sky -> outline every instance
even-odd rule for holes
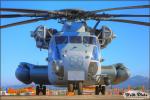
[[[44,60],[48,55],[48,54],[47,50],[43,50],[41,51],[37,48],[36,47],[35,42],[33,38],[31,38],[30,33],[31,31],[35,30],[36,27],[40,25],[44,25],[49,28],[55,28],[59,30],[61,30],[62,25],[58,23],[57,24],[57,20],[51,20],[47,21],[42,21],[30,24],[23,25],[7,28],[5,29],[1,29],[1,84],[2,86],[13,85],[21,84],[22,83],[18,81],[15,76],[15,71],[18,66],[20,62],[30,62],[28,63],[43,65],[41,64],[46,64],[48,63]],[[127,68],[131,71],[131,76],[140,75],[145,76],[149,76],[149,27],[142,26],[138,25],[124,23],[110,22],[101,22],[99,26],[97,27],[99,28],[103,25],[110,27],[117,37],[106,48],[102,50],[102,55],[105,61],[101,64],[104,65],[109,65],[117,63],[121,63],[125,64]],[[86,10],[93,10],[105,8],[120,7],[124,6],[141,5],[149,4],[148,1],[111,1],[81,1],[44,1],[1,1],[1,7],[6,8],[26,8],[30,9],[53,10],[57,10],[67,8],[74,8]],[[140,9],[136,10],[130,10],[114,11],[106,12],[113,14],[113,13],[122,14],[149,14],[149,10],[147,9]],[[12,19],[1,19],[1,24],[3,25],[8,23],[15,22],[27,19],[25,18],[14,18]],[[141,21],[147,21],[148,23],[149,19],[147,18],[125,18],[127,19],[131,19]],[[89,26],[93,26],[94,22],[90,21],[88,22]]]

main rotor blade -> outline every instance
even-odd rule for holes
[[[12,18],[21,17],[25,17],[19,14],[6,14],[4,15],[0,15],[0,18]]]
[[[28,20],[17,22],[5,25],[1,26],[0,27],[1,28],[6,28],[19,25],[31,23],[43,20],[47,20],[51,18],[47,18],[43,17],[45,18],[39,18]]]
[[[119,10],[132,9],[137,9],[146,8],[150,8],[150,5],[141,5],[137,6],[130,6],[124,7],[112,8],[100,9],[101,10],[89,11],[95,13],[102,12],[115,10]]]
[[[18,9],[14,8],[0,8],[0,11],[15,12],[24,13],[36,13],[36,14],[40,13],[53,14],[60,15],[64,15],[66,13],[59,11],[53,11],[43,10],[39,10],[25,9],[20,9],[16,8]]]
[[[150,19],[150,15],[139,15],[125,14],[92,14],[94,15],[89,15],[89,18],[97,20],[109,18],[120,17],[149,17]]]
[[[47,13],[49,11],[43,10],[38,10],[26,9],[12,8],[0,8],[0,11],[15,12],[26,13]]]
[[[105,18],[112,17],[150,17],[150,15],[137,15],[125,14],[96,14],[96,17],[107,17]]]
[[[40,13],[36,14],[38,13],[34,13],[32,14],[6,14],[0,15],[0,18],[9,18],[24,17],[50,17],[54,16],[52,17],[57,16],[58,18],[62,18],[63,16],[61,15],[58,16],[58,15],[51,14],[45,13]],[[123,14],[95,14],[93,15],[92,16],[90,15],[85,17],[89,18],[87,17],[94,18],[104,18],[119,17],[150,17],[150,15],[137,15]],[[67,17],[68,16],[64,16],[65,17],[63,18]]]
[[[110,14],[111,16],[116,17],[150,17],[150,15],[137,15],[125,14]]]
[[[119,22],[128,23],[141,25],[148,26],[150,26],[150,23],[148,22],[143,22],[130,20],[120,19],[110,19],[106,20],[101,20],[104,21],[108,21]]]
[[[47,13],[39,13],[37,14],[37,13],[33,13],[33,14],[3,14],[3,15],[0,15],[0,18],[16,18],[16,17],[51,17],[52,15],[51,14],[47,14]],[[53,16],[54,16],[54,15]]]

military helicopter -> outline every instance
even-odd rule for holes
[[[137,6],[133,6],[113,8],[109,8],[98,10],[91,11],[87,11],[75,9],[67,9],[51,11],[43,10],[22,9],[8,8],[0,8],[0,11],[5,12],[12,12],[9,14],[1,14],[0,18],[33,17],[37,17],[34,19],[32,19],[0,26],[1,29],[19,25],[31,23],[39,21],[52,20],[50,19],[58,20],[59,23],[64,25],[61,31],[51,28],[47,28],[44,26],[38,26],[35,30],[31,32],[31,37],[35,38],[37,48],[44,49],[48,50],[48,58],[46,58],[48,65],[36,65],[25,62],[21,62],[18,67],[16,71],[16,75],[17,79],[26,84],[29,84],[33,82],[37,84],[36,89],[36,95],[42,94],[46,96],[46,85],[54,85],[58,86],[67,87],[69,92],[73,92],[77,89],[77,94],[82,95],[84,86],[88,86],[95,85],[95,96],[100,94],[105,95],[106,86],[113,84],[118,84],[126,80],[130,77],[130,72],[128,68],[124,64],[120,63],[115,64],[107,66],[102,66],[103,59],[101,55],[101,50],[111,43],[114,38],[116,37],[112,30],[106,26],[102,26],[99,30],[97,27],[101,21],[107,21],[127,23],[141,25],[146,26],[150,26],[150,22],[144,22],[122,19],[117,18],[124,17],[150,17],[150,15],[113,14],[108,14],[103,12],[118,10],[133,9],[137,9],[150,8],[150,5],[139,5]],[[93,28],[88,26],[86,22],[89,20],[95,20],[97,21]],[[15,12],[14,14],[11,13]]]

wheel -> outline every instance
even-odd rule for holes
[[[101,85],[98,86],[99,92],[100,94],[101,91]]]
[[[46,86],[43,86],[42,93],[43,91],[43,95],[46,95]]]
[[[99,95],[99,87],[97,85],[95,88],[95,95]]]
[[[78,95],[82,95],[83,91],[83,84],[84,83],[80,82],[78,84]]]
[[[39,95],[40,90],[38,85],[37,87],[36,85],[36,95]]]
[[[68,83],[68,92],[73,92],[74,90],[72,81],[71,83]]]
[[[106,85],[110,85],[110,79],[109,81],[108,77],[104,77],[104,84]]]
[[[74,94],[77,95],[78,95],[78,90],[76,89],[74,89]]]
[[[105,86],[103,86],[102,85],[101,90],[102,95],[105,95]]]

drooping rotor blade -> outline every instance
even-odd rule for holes
[[[39,21],[46,20],[50,19],[51,18],[47,18],[43,17],[45,18],[39,18],[27,20],[13,23],[5,25],[0,26],[0,28],[5,28],[19,25],[31,23]]]
[[[115,10],[119,10],[132,9],[137,9],[146,8],[150,8],[150,5],[140,5],[136,6],[130,6],[124,7],[110,8],[103,9],[92,11],[91,12],[95,13],[102,12]]]
[[[12,18],[21,17],[25,17],[19,14],[3,14],[5,15],[0,15],[0,18]]]
[[[150,15],[140,15],[126,14],[95,14],[97,15],[93,15],[97,18],[99,17],[99,18],[103,17],[104,18],[117,17],[150,17]]]
[[[23,17],[50,17],[55,16],[50,14],[44,13],[34,13],[32,14],[6,14],[0,15],[0,18],[10,18]]]
[[[39,10],[25,9],[20,9],[16,8],[18,9],[14,8],[0,8],[0,11],[15,12],[26,13],[47,13],[49,11],[43,10]]]
[[[124,14],[117,14],[119,15],[115,14],[117,15],[113,14],[112,15],[112,16],[117,17],[150,17],[150,15],[136,15]]]
[[[150,23],[148,22],[143,22],[130,20],[120,19],[108,19],[104,20],[101,21],[107,21],[120,22],[126,23],[135,24],[147,26],[150,26]]]
[[[64,12],[58,11],[53,11],[43,10],[39,10],[25,9],[20,9],[16,8],[18,9],[14,8],[0,8],[0,12],[1,11],[5,12],[3,11],[8,12],[13,12],[26,13],[37,13],[35,14],[42,13],[51,14],[64,15]]]
[[[30,14],[6,14],[0,15],[0,18],[9,18],[24,17],[47,17],[58,16],[56,17],[61,18],[64,16],[60,15],[59,16],[57,15],[45,13],[32,13]],[[150,15],[136,15],[122,14],[97,14],[90,16],[86,16],[88,19],[88,17],[93,18],[93,17],[100,18],[104,18],[119,17],[150,17]],[[84,15],[83,18],[84,20]],[[67,16],[66,17],[67,19]]]

